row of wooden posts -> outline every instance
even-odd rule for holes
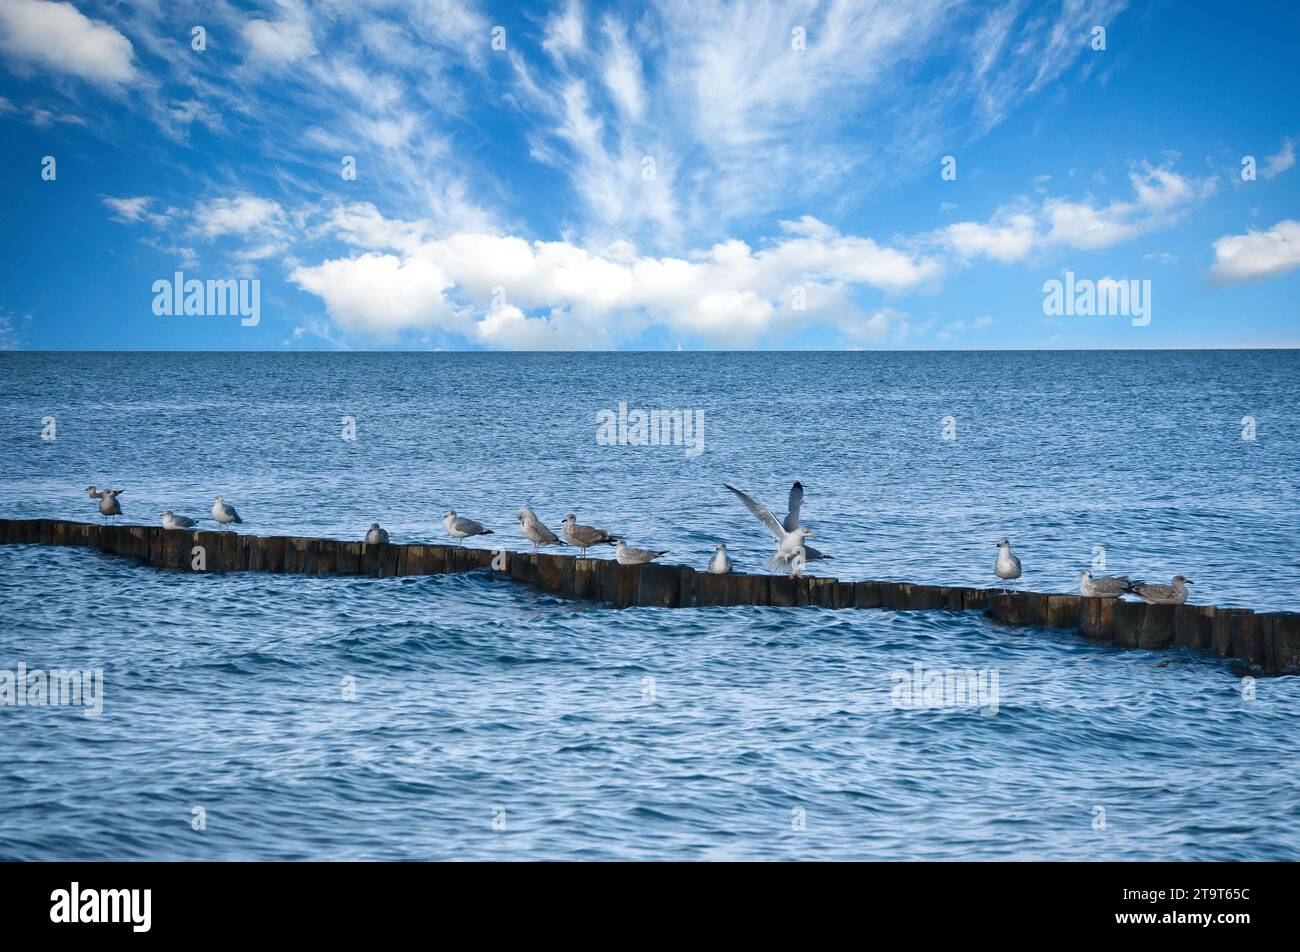
[[[1256,613],[1246,608],[1187,605],[1158,605],[1082,596],[873,580],[863,581],[743,574],[713,575],[682,566],[655,563],[625,566],[611,560],[432,544],[370,544],[312,537],[254,536],[225,531],[173,530],[137,525],[111,525],[47,519],[0,520],[0,543],[87,547],[133,558],[157,568],[194,572],[256,571],[289,574],[386,577],[442,574],[487,569],[556,596],[599,601],[618,609],[635,606],[669,608],[737,605],[912,610],[982,611],[1005,625],[1078,630],[1086,637],[1125,648],[1186,649],[1243,662],[1264,674],[1300,673],[1300,612]]]

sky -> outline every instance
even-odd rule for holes
[[[1294,347],[1300,344],[1300,58],[1300,4],[1281,2],[858,0],[851,2],[482,3],[417,0],[230,2],[0,0],[0,349],[357,350],[988,349]],[[1054,280],[1077,307],[1052,308]]]

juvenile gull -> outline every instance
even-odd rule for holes
[[[372,545],[383,544],[389,542],[389,535],[377,522],[370,525],[365,537],[365,544]]]
[[[171,530],[178,529],[188,529],[197,525],[197,520],[182,516],[174,515],[172,511],[168,510],[161,513],[161,523],[163,528]]]
[[[1022,568],[1020,560],[1011,553],[1009,540],[1005,539],[998,543],[999,553],[995,565],[995,573],[998,578],[1008,582],[1021,576]]]
[[[123,491],[107,489],[101,492],[98,497],[99,499],[98,508],[100,513],[106,517],[113,517],[121,514],[122,512],[120,505],[117,500],[117,496]]]
[[[815,532],[804,527],[798,527],[784,535],[775,554],[767,562],[768,569],[776,573],[784,565],[787,575],[802,576],[803,565],[807,560],[807,547],[803,541],[808,537],[815,537]]]
[[[616,549],[616,560],[619,564],[628,565],[649,563],[660,556],[667,553],[667,550],[651,550],[628,547],[623,540],[617,540]]]
[[[1133,583],[1131,591],[1149,604],[1172,604],[1176,605],[1185,603],[1188,593],[1185,585],[1195,584],[1190,580],[1181,575],[1176,575],[1172,580],[1172,584],[1168,585],[1153,583],[1137,582]]]
[[[565,539],[570,543],[580,548],[580,556],[585,557],[587,548],[594,545],[605,544],[614,544],[620,540],[605,530],[577,523],[575,514],[569,513],[562,521],[562,532]]]
[[[444,516],[443,523],[445,531],[459,542],[466,538],[478,535],[494,534],[493,530],[487,529],[481,524],[473,520],[458,516],[454,510],[449,510]]]
[[[1132,590],[1133,583],[1126,577],[1102,577],[1094,578],[1088,570],[1084,570],[1081,575],[1080,588],[1081,595],[1088,597],[1117,597]]]
[[[716,548],[715,553],[710,560],[707,570],[709,574],[729,574],[732,570],[732,562],[727,553],[727,548],[725,543],[719,543]]]
[[[228,528],[232,524],[242,524],[243,521],[233,506],[225,502],[223,496],[216,495],[214,501],[211,512],[215,521]]]
[[[564,544],[546,525],[542,523],[530,508],[524,507],[518,510],[517,515],[523,535],[533,543],[533,553],[537,554],[539,546],[560,545]]]
[[[729,485],[723,485],[738,497],[754,516],[759,519],[779,543],[783,541],[787,533],[798,529],[798,521],[803,499],[804,491],[801,483],[796,481],[790,490],[788,502],[788,512],[783,522],[778,522],[770,510],[745,493]],[[805,559],[809,561],[825,560],[832,558],[810,546],[804,545]]]

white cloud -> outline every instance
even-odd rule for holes
[[[1036,208],[1021,203],[997,209],[989,222],[959,222],[942,229],[933,237],[965,260],[981,256],[1004,263],[1021,260],[1040,250],[1063,247],[1090,250],[1109,247],[1172,224],[1195,202],[1213,192],[1218,182],[1215,178],[1200,180],[1183,176],[1167,167],[1147,167],[1129,173],[1134,198],[1099,204],[1090,199],[1079,201],[1048,197]]]
[[[1035,224],[1033,218],[1026,214],[1014,214],[1007,217],[1003,224],[986,224],[974,222],[961,222],[948,226],[944,231],[947,242],[958,255],[964,258],[971,258],[981,255],[1003,263],[1019,260],[1028,255],[1035,239]]]
[[[258,19],[248,20],[243,27],[243,35],[249,46],[249,59],[255,63],[273,66],[286,66],[313,54],[315,50],[312,39],[310,24],[301,11],[295,11],[290,19],[273,21]]]
[[[1286,138],[1279,152],[1265,158],[1265,164],[1261,172],[1264,178],[1270,180],[1291,168],[1295,163],[1294,139]]]
[[[869,315],[847,322],[842,328],[845,339],[853,346],[858,347],[889,342],[901,342],[907,338],[911,330],[907,313],[893,308],[882,308]]]
[[[195,218],[200,232],[209,239],[228,234],[245,234],[258,229],[276,225],[283,219],[283,210],[277,202],[245,195],[234,198],[221,198],[195,209]]]
[[[938,277],[939,263],[914,252],[880,245],[870,238],[840,235],[814,219],[806,218],[794,226],[800,231],[757,250],[735,239],[681,257],[637,255],[628,243],[618,243],[599,252],[565,241],[528,241],[515,236],[465,231],[430,239],[422,223],[387,221],[370,205],[354,205],[333,211],[324,231],[368,252],[295,269],[289,279],[322,299],[331,317],[349,331],[384,336],[405,328],[434,326],[495,347],[614,347],[652,325],[726,346],[752,345],[784,320],[853,321],[856,312],[845,292],[861,287],[891,292],[917,287]],[[801,287],[806,309],[796,312],[790,305],[796,289]],[[866,322],[854,333],[871,335],[874,327]]]
[[[104,197],[103,201],[114,213],[114,219],[123,222],[137,222],[143,219],[151,200],[148,196],[126,198]]]
[[[331,318],[344,330],[387,339],[404,330],[445,326],[456,330],[459,326],[450,320],[455,315],[442,293],[450,287],[450,281],[428,260],[412,257],[404,260],[392,254],[367,253],[355,258],[328,260],[315,267],[299,267],[290,273],[289,279],[304,289],[321,297]]]
[[[1279,276],[1300,266],[1300,222],[1288,219],[1279,222],[1266,231],[1249,229],[1247,234],[1225,236],[1211,243],[1215,253],[1215,261],[1210,270],[1210,278],[1218,283],[1236,283]]]
[[[640,120],[645,106],[642,85],[642,67],[639,57],[629,43],[625,27],[615,17],[607,16],[604,22],[604,31],[609,43],[609,49],[603,75],[604,81],[619,109],[632,120]]]
[[[132,43],[112,25],[89,19],[69,3],[46,2],[42,0],[0,0],[0,48],[23,68],[34,66],[78,77],[103,88],[116,89],[136,78]]]
[[[546,20],[543,44],[543,49],[551,56],[558,59],[581,52],[583,48],[584,32],[581,5],[575,0],[568,0],[563,12],[554,13]]]

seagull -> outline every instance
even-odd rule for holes
[[[175,516],[172,511],[168,510],[161,513],[161,521],[163,529],[188,529],[197,525],[197,520],[182,516]]]
[[[732,562],[727,553],[727,548],[725,543],[719,543],[715,549],[715,553],[710,560],[707,570],[709,574],[729,574],[732,570]]]
[[[215,521],[228,528],[230,524],[242,524],[243,521],[233,506],[225,502],[223,496],[216,495],[214,501],[211,512]]]
[[[1009,540],[1005,539],[998,543],[999,553],[995,565],[995,574],[1001,579],[1008,582],[1021,576],[1022,568],[1020,560],[1011,553]]]
[[[1104,577],[1094,578],[1088,570],[1084,570],[1081,575],[1080,590],[1081,595],[1088,597],[1105,597],[1114,598],[1132,590],[1133,583],[1126,577]]]
[[[123,491],[107,489],[99,493],[97,497],[91,498],[99,498],[98,510],[104,517],[113,517],[123,513],[116,497]]]
[[[97,489],[94,485],[87,486],[87,491],[89,498],[98,499],[102,498],[103,493]]]
[[[444,516],[443,523],[446,532],[459,542],[468,537],[479,535],[494,534],[493,530],[488,529],[476,521],[461,517],[453,510],[448,510]]]
[[[389,542],[389,536],[387,531],[381,528],[377,522],[371,524],[367,532],[364,540],[366,544],[371,545],[383,544]]]
[[[1171,585],[1140,582],[1133,583],[1131,591],[1150,604],[1171,604],[1176,605],[1185,603],[1188,593],[1185,585],[1195,584],[1190,580],[1181,575],[1175,575]]]
[[[619,564],[626,565],[644,564],[652,561],[662,555],[667,553],[667,550],[649,550],[628,547],[623,540],[617,540],[616,549],[616,560]]]
[[[522,533],[527,539],[533,543],[533,553],[537,554],[539,546],[560,545],[564,544],[546,525],[542,523],[530,508],[525,507],[518,510],[517,515]]]
[[[614,544],[620,540],[605,530],[576,523],[576,516],[570,512],[562,521],[562,532],[565,539],[570,543],[581,548],[580,557],[586,557],[586,549],[590,546],[602,544]]]
[[[779,544],[777,552],[766,562],[770,571],[777,572],[784,564],[788,576],[802,576],[803,567],[807,559],[807,548],[803,541],[808,537],[815,537],[816,533],[804,527],[798,527],[792,531],[786,533]]]
[[[801,483],[796,481],[790,490],[788,502],[788,513],[783,522],[778,522],[770,511],[744,492],[724,483],[724,486],[740,498],[749,511],[765,525],[779,543],[784,540],[786,533],[794,531],[799,525],[798,521],[803,499],[804,491]],[[831,559],[831,557],[809,546],[805,546],[806,560],[811,561]]]

